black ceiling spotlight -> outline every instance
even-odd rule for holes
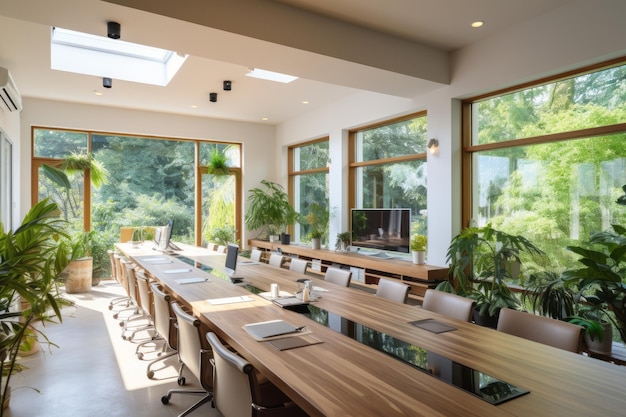
[[[119,39],[121,35],[121,28],[119,23],[111,21],[107,22],[107,34],[109,38],[115,39]]]
[[[226,81],[223,81],[223,89],[226,91],[230,91],[232,88],[232,82],[228,80],[224,80]]]
[[[217,93],[213,92],[212,91],[209,95],[211,103],[212,102],[216,102],[217,100]]]
[[[104,79],[103,77],[103,87],[106,88],[111,88],[112,86],[112,79],[110,78],[105,77]]]

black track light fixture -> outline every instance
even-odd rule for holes
[[[209,95],[210,101],[213,102],[217,102],[217,93],[213,92],[212,91]]]
[[[227,80],[223,81],[223,89],[226,91],[230,91],[232,88],[232,82],[230,80]]]
[[[119,39],[121,36],[121,27],[119,23],[111,21],[107,22],[107,36],[110,38],[115,39]]]
[[[106,88],[111,88],[112,86],[112,79],[110,78],[104,77],[103,80],[103,87]]]

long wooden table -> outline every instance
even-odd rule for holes
[[[289,310],[283,309],[243,288],[192,267],[175,258],[167,265],[152,265],[145,259],[156,256],[154,251],[133,248],[120,243],[119,248],[164,285],[176,298],[188,305],[199,318],[277,385],[311,416],[561,416],[616,416],[626,414],[626,397],[622,394],[626,383],[626,368],[532,342],[468,323],[459,322],[417,307],[394,303],[368,293],[320,281],[315,284],[327,290],[315,304],[321,308],[495,377],[530,391],[530,393],[498,405],[492,405],[456,387]],[[266,343],[255,341],[242,327],[247,324],[280,318],[297,326],[304,326],[324,343],[281,352]],[[296,292],[299,275],[263,264],[252,265],[240,262],[236,272],[256,287],[269,291],[271,283],[278,283],[282,290]],[[218,268],[224,264],[224,254],[210,254],[201,248],[187,248],[186,255],[200,262]],[[429,318],[454,326],[458,330],[437,334],[417,328],[408,322]],[[211,305],[207,299],[244,295],[251,297],[254,301],[222,305]],[[174,280],[186,276],[207,276],[211,281],[198,284],[180,285]],[[173,268],[190,268],[191,272],[174,275],[163,272]]]

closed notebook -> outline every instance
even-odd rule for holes
[[[243,326],[245,330],[255,337],[260,339],[298,332],[298,328],[295,326],[283,320],[275,320],[271,321],[248,324]]]

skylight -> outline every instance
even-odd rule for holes
[[[185,62],[187,55],[181,55],[175,52],[90,34],[78,32],[60,28],[52,28],[51,45],[51,69],[96,76],[162,86],[166,86]]]
[[[279,82],[284,83],[289,83],[297,79],[298,77],[288,75],[276,72],[254,68],[250,72],[245,75],[247,76],[267,80]]]

